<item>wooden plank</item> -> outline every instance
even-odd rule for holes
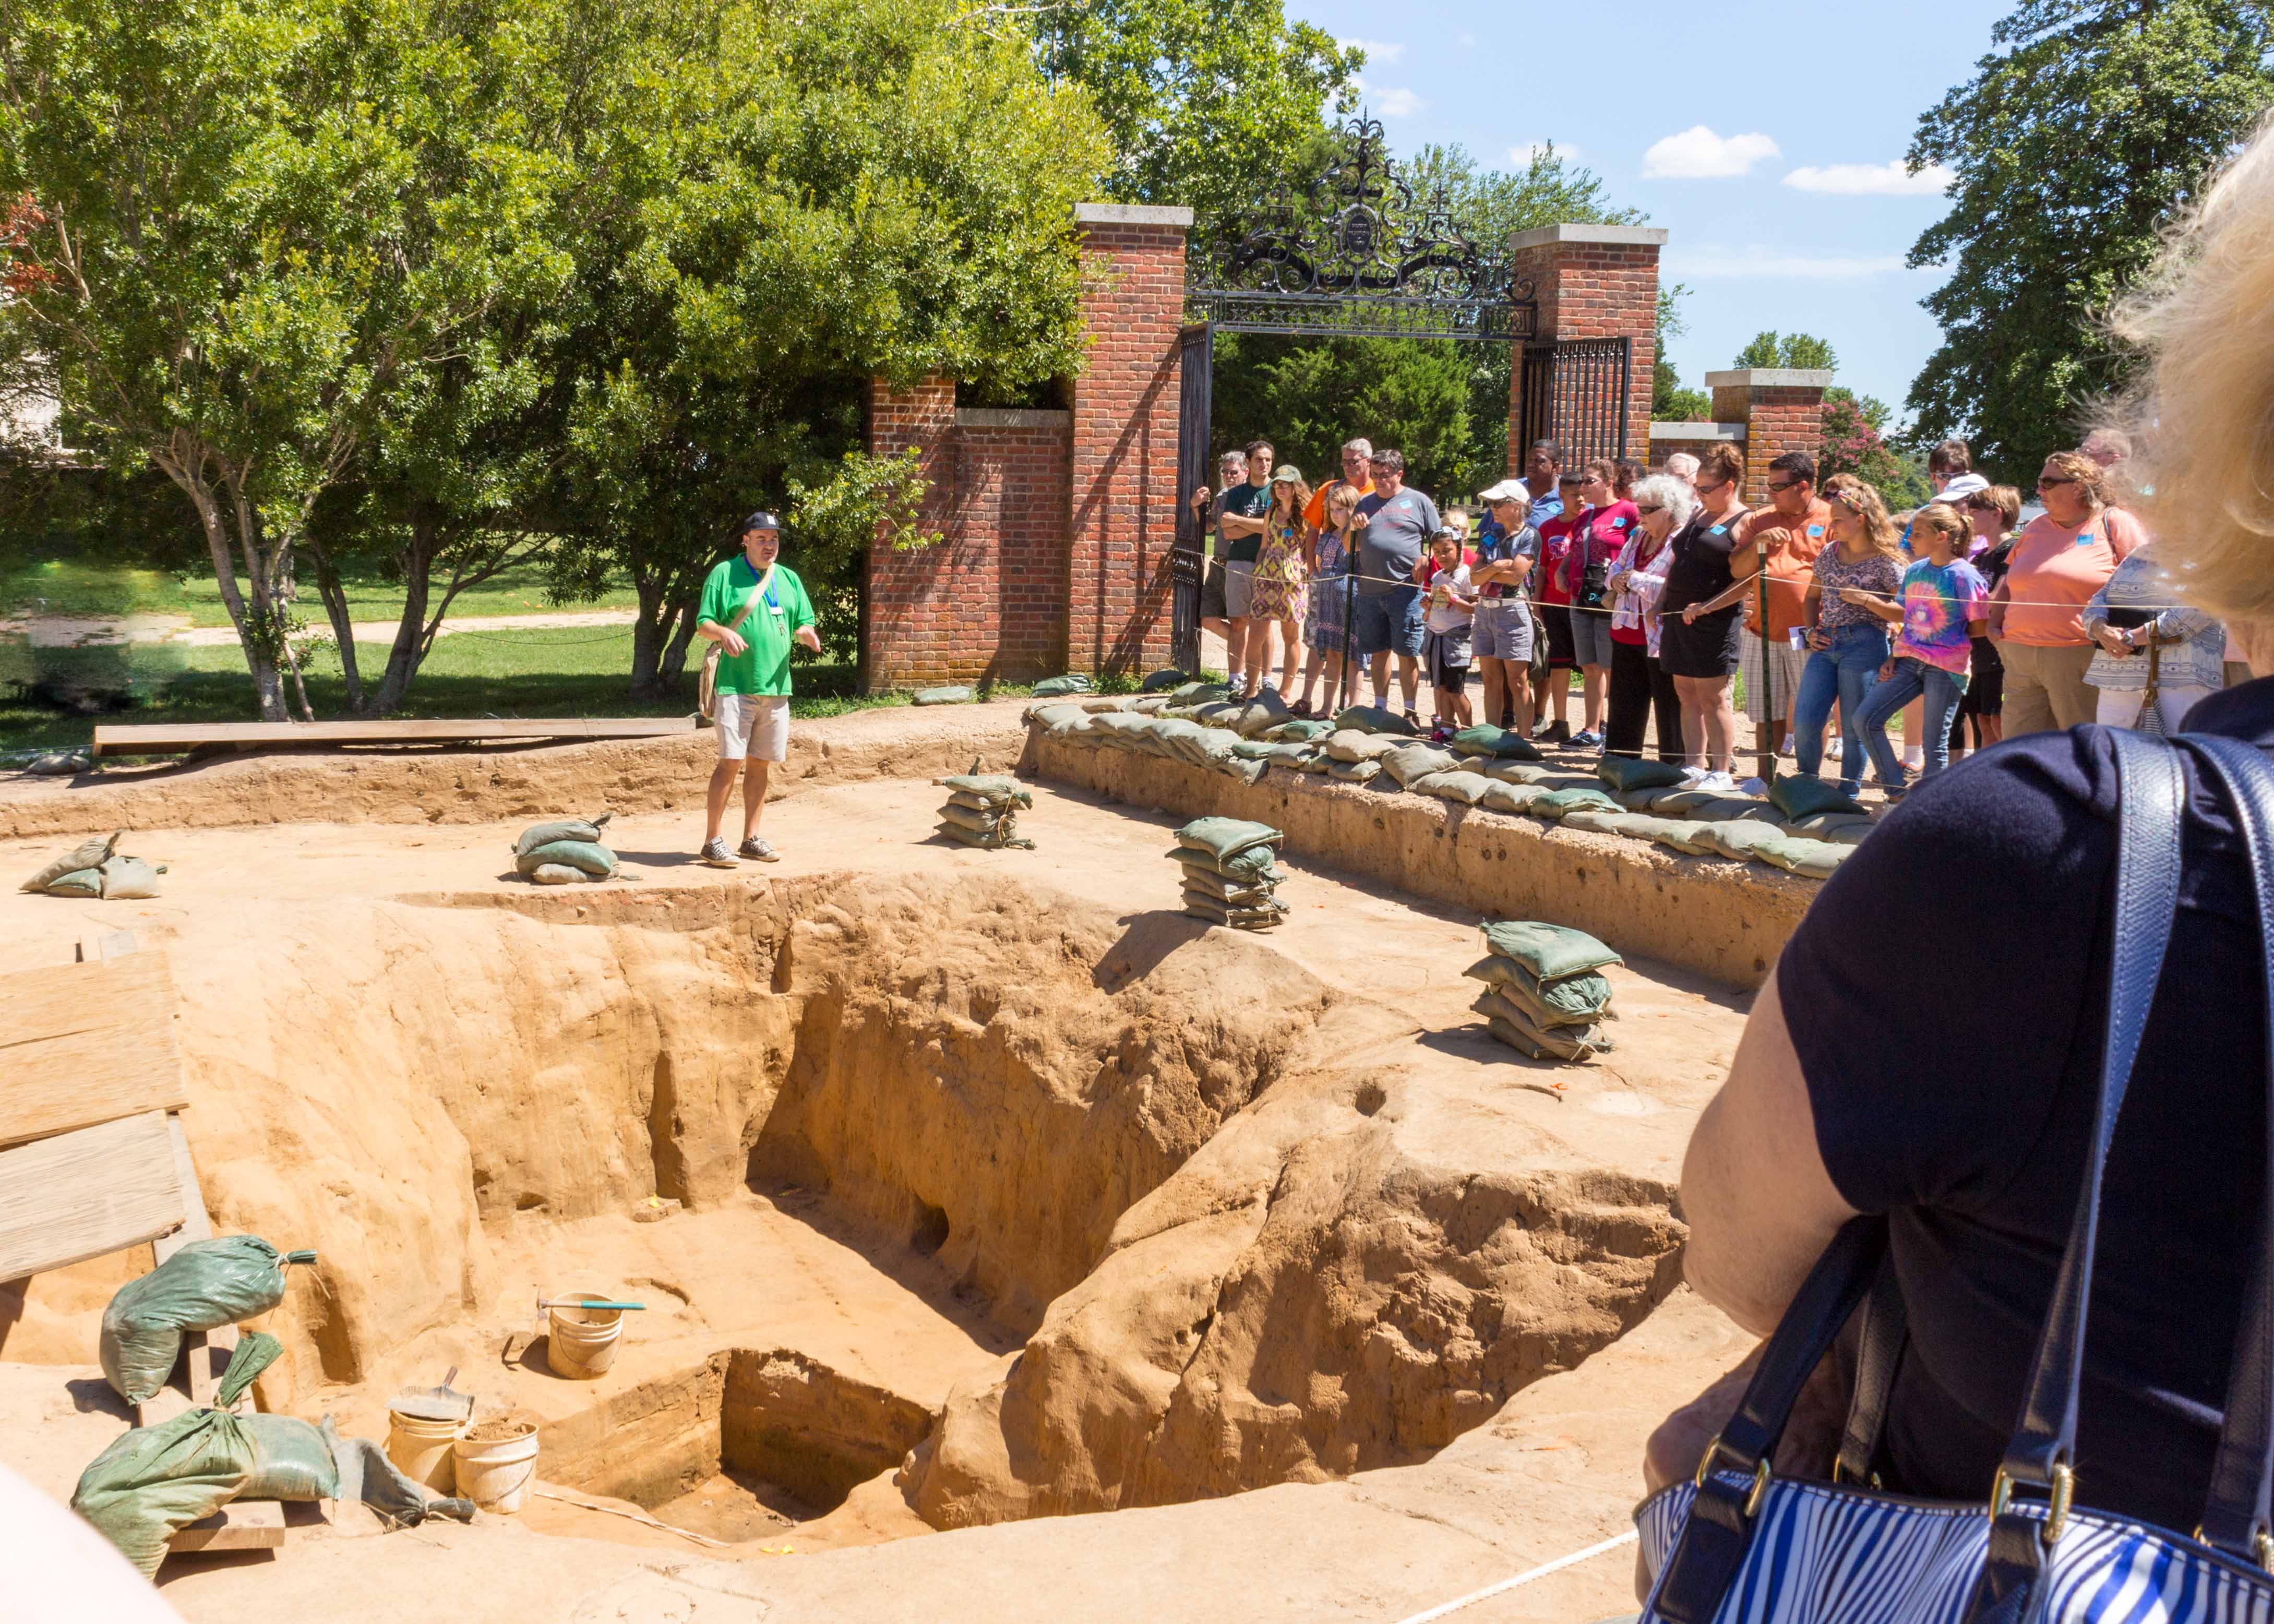
[[[184,1222],[185,1213],[164,1113],[152,1111],[0,1151],[0,1283],[163,1237]]]
[[[52,966],[0,977],[0,1073],[7,1081],[0,1094],[0,1147],[14,1145],[148,1111],[183,1108],[188,1104],[174,1028],[177,992],[163,953],[135,952],[94,963]]]
[[[585,740],[656,737],[688,733],[697,725],[689,715],[666,718],[478,718],[461,720],[373,720],[300,723],[96,725],[93,749],[96,756],[171,753],[208,745],[461,742],[555,738]]]
[[[169,1539],[168,1551],[172,1553],[278,1549],[285,1543],[286,1527],[282,1505],[275,1500],[237,1500],[230,1503],[214,1515],[184,1526]]]
[[[94,963],[135,952],[139,946],[132,930],[94,930],[82,935],[79,944],[79,962]]]

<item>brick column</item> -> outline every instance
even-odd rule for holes
[[[1719,422],[1746,424],[1744,500],[1755,507],[1766,500],[1767,464],[1776,456],[1796,449],[1820,458],[1822,445],[1822,401],[1834,374],[1829,370],[1754,368],[1707,372],[1704,380],[1712,392],[1713,417]]]
[[[943,567],[933,548],[897,549],[881,533],[866,556],[866,607],[861,688],[868,693],[927,680],[949,668],[958,640],[958,627],[930,600]],[[956,419],[954,381],[932,377],[906,389],[872,380],[867,394],[867,450],[875,456],[896,455],[912,446],[919,450],[923,475],[931,482],[919,520],[924,530],[945,530],[954,501],[951,440]]]
[[[1508,243],[1515,274],[1532,281],[1538,303],[1537,338],[1560,340],[1623,336],[1631,340],[1627,383],[1626,455],[1647,461],[1650,454],[1650,407],[1653,391],[1660,252],[1668,233],[1660,228],[1568,223],[1514,233]],[[1509,470],[1520,475],[1526,447],[1521,445],[1522,342],[1518,342],[1512,368],[1509,433]],[[1564,426],[1556,423],[1551,431],[1561,436]]]
[[[1133,672],[1167,662],[1171,640],[1169,560],[1176,529],[1180,355],[1186,236],[1193,216],[1188,208],[1091,203],[1076,206],[1075,218],[1082,269],[1082,310],[1090,345],[1088,366],[1073,382],[1066,658],[1072,670]]]

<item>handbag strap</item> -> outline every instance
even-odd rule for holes
[[[2274,953],[2266,950],[2274,941],[2274,767],[2258,748],[2241,741],[2209,735],[2185,735],[2182,740],[2224,788],[2242,838],[2259,924],[2260,959],[2268,1011],[2269,1192],[2252,1258],[2249,1286],[2236,1337],[2220,1440],[2198,1537],[2237,1559],[2264,1567],[2274,1549],[2269,1545],[2270,1501],[2274,1501]]]
[[[2104,1174],[2109,1147],[2158,982],[2177,905],[2184,784],[2178,752],[2166,742],[2120,729],[2102,729],[2114,751],[2120,787],[2120,822],[2112,914],[2108,1014],[2093,1129],[2069,1237],[2038,1342],[2021,1416],[1992,1488],[1989,1554],[1966,1616],[1974,1624],[2020,1620],[2025,1611],[2048,1545],[2058,1536],[2073,1487],[2071,1469]],[[2043,1518],[2029,1514],[2012,1499],[2016,1485],[2043,1490],[2052,1501]]]

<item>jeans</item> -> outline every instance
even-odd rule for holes
[[[1387,652],[1419,658],[1426,633],[1426,618],[1422,590],[1419,585],[1401,585],[1371,592],[1361,587],[1354,604],[1353,628],[1358,655],[1367,658]]]
[[[1841,721],[1842,746],[1841,787],[1852,797],[1861,786],[1865,766],[1865,748],[1857,722],[1858,713],[1878,680],[1878,672],[1890,655],[1887,632],[1878,626],[1858,624],[1836,628],[1831,634],[1830,647],[1812,651],[1803,671],[1793,704],[1792,723],[1796,765],[1803,775],[1820,776],[1825,730],[1836,699]]]
[[[1606,753],[1640,757],[1653,714],[1656,721],[1659,759],[1676,763],[1687,760],[1682,739],[1679,701],[1672,679],[1642,645],[1614,642],[1608,682],[1606,738]]]
[[[1894,674],[1872,690],[1856,721],[1883,786],[1894,793],[1904,788],[1903,771],[1885,730],[1887,720],[1914,699],[1924,695],[1924,736],[1925,762],[1923,777],[1935,776],[1948,765],[1948,725],[1964,689],[1965,678],[1908,657],[1896,660]]]

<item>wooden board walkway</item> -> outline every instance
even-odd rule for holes
[[[665,718],[483,718],[466,720],[388,720],[220,724],[96,725],[92,751],[99,756],[179,753],[204,747],[254,747],[266,745],[422,744],[483,742],[552,739],[580,741],[636,739],[685,733],[697,726],[692,715]]]

